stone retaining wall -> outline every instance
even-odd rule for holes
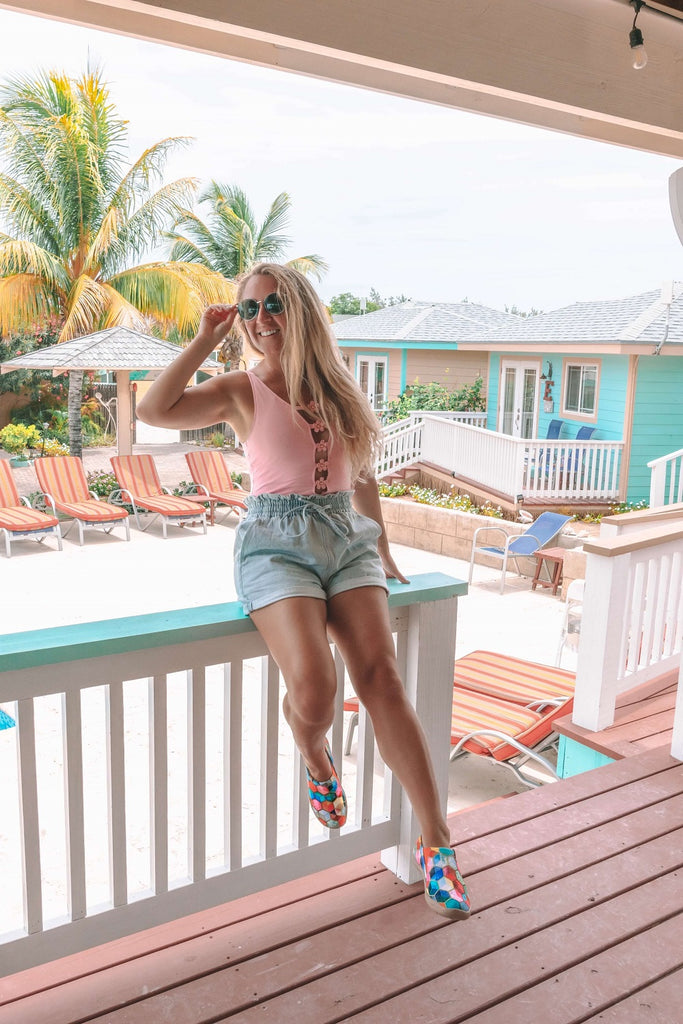
[[[443,509],[399,498],[381,498],[382,512],[390,542],[430,551],[469,562],[474,534],[478,528],[489,526],[503,529],[507,535],[520,535],[527,528],[525,524],[485,517],[452,509]],[[553,546],[567,548],[564,565],[562,595],[566,595],[566,588],[573,579],[584,578],[586,557],[583,551],[581,534],[598,532],[580,523],[567,525],[574,533],[561,533]],[[523,574],[530,577],[534,574],[536,563],[535,558],[519,558],[519,567]],[[495,567],[501,564],[494,559],[479,555],[476,563]],[[491,544],[498,544],[501,537],[493,534]]]

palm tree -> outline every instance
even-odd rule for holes
[[[262,223],[258,223],[246,193],[237,186],[224,185],[212,180],[199,196],[199,203],[207,206],[206,221],[188,209],[177,222],[173,231],[165,235],[173,242],[170,254],[171,259],[195,264],[222,274],[227,278],[234,279],[259,261],[278,261],[285,255],[291,240],[283,232],[287,229],[292,201],[286,192],[280,193],[273,201]],[[303,273],[315,275],[319,281],[329,267],[320,256],[313,254],[290,259],[287,264]],[[238,364],[242,353],[242,342],[237,332],[231,332],[223,348],[223,360],[229,368]]]
[[[11,233],[0,233],[0,335],[23,329],[49,316],[58,316],[60,325],[59,342],[114,325],[141,326],[141,314],[149,314],[162,330],[176,326],[183,338],[191,334],[207,302],[232,301],[234,287],[220,275],[198,263],[154,261],[140,265],[135,262],[157,244],[164,228],[182,216],[196,189],[196,180],[187,177],[164,185],[162,175],[167,155],[190,140],[170,137],[153,144],[129,167],[124,160],[128,126],[115,109],[99,71],[88,71],[77,80],[57,72],[41,72],[35,77],[12,77],[0,89],[0,152],[5,170],[0,175],[0,215]],[[69,394],[69,431],[72,454],[81,455],[81,418],[82,372],[71,371]]]

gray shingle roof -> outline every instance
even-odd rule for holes
[[[651,291],[625,298],[577,303],[530,318],[519,320],[511,327],[493,331],[475,340],[483,344],[495,345],[509,342],[554,344],[559,345],[575,342],[626,344],[655,343],[663,338],[668,318],[669,326],[668,341],[683,341],[683,284],[675,282],[670,310],[662,299],[662,290]]]
[[[19,368],[39,369],[128,370],[151,370],[165,368],[178,356],[180,350],[178,346],[127,327],[113,327],[49,347],[40,349],[6,361],[2,365],[2,373]],[[217,367],[215,363],[207,359],[201,365],[205,368]]]
[[[335,322],[332,326],[333,334],[341,341],[405,341],[429,343],[434,342],[456,342],[477,338],[484,332],[489,332],[502,327],[510,328],[520,320],[518,316],[469,302],[451,303],[421,302],[411,300],[360,316],[356,316]]]

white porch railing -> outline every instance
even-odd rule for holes
[[[652,461],[647,464],[651,472],[650,494],[649,503],[651,507],[658,507],[683,502],[683,449]]]
[[[683,632],[683,520],[657,522],[656,509],[648,529],[642,513],[634,513],[638,520],[630,530],[628,524],[629,516],[624,516],[624,529],[617,536],[610,527],[608,534],[583,545],[587,555],[586,578],[578,659],[573,720],[579,726],[596,731],[613,724],[617,697],[625,691],[669,672],[680,673]],[[682,682],[679,674],[677,714],[672,750],[675,756],[683,760],[683,739]]]
[[[619,493],[619,478],[623,441],[554,441],[522,439],[464,424],[445,421],[426,415],[423,423],[421,459],[487,488],[513,497],[538,498],[557,500],[617,500]]]
[[[362,713],[356,758],[345,759],[346,780],[356,773],[356,788],[348,787],[349,820],[342,832],[328,833],[311,818],[300,761],[281,719],[279,672],[240,604],[234,603],[18,634],[0,638],[0,698],[18,723],[0,734],[4,844],[0,849],[3,895],[0,917],[6,933],[0,939],[0,974],[8,974],[381,849],[385,863],[405,881],[418,879],[412,850],[418,826],[409,805],[387,771],[382,780],[373,775],[374,740]],[[391,583],[390,610],[400,668],[434,755],[439,791],[446,806],[457,598],[467,586],[440,574],[427,574],[404,586]],[[344,667],[337,656],[339,687],[331,744],[338,767],[342,765]],[[292,756],[278,757],[283,743],[292,747]]]
[[[378,479],[390,475],[405,467],[412,465],[420,461],[422,440],[422,422],[427,414],[419,411],[412,411],[409,416],[382,429],[382,449],[376,463],[375,471]],[[487,416],[485,412],[437,412],[429,412],[429,416],[472,425],[485,426]]]

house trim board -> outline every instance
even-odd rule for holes
[[[631,355],[629,359],[627,383],[624,408],[624,420],[622,433],[624,444],[622,456],[619,486],[619,496],[622,501],[627,499],[633,435],[633,428],[639,359],[639,355]]]

